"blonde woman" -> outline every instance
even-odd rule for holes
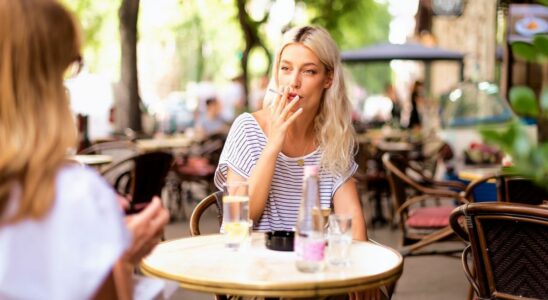
[[[132,273],[134,265],[154,247],[169,216],[156,198],[142,213],[125,219],[114,192],[97,173],[89,169],[65,162],[67,150],[76,146],[76,131],[63,82],[64,73],[71,66],[80,64],[80,35],[74,19],[60,4],[52,0],[0,0],[0,299],[131,299],[133,291]]]
[[[305,26],[292,29],[285,33],[281,45],[276,53],[270,85],[270,89],[277,92],[270,95],[273,99],[265,99],[266,104],[263,109],[252,114],[244,113],[237,118],[232,126],[216,172],[215,183],[221,189],[223,182],[248,180],[250,188],[250,215],[254,222],[254,229],[259,231],[290,230],[295,227],[301,195],[303,171],[305,165],[320,165],[320,195],[322,207],[333,207],[335,212],[353,215],[353,238],[361,240],[367,240],[366,227],[355,183],[351,178],[358,167],[353,159],[354,135],[351,119],[351,107],[346,93],[338,48],[326,30],[318,27]]]

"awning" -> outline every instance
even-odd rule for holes
[[[439,61],[453,61],[459,63],[460,67],[460,79],[463,80],[464,72],[464,54],[460,52],[434,47],[429,47],[413,43],[400,44],[382,43],[354,50],[343,51],[341,55],[342,61],[348,63],[373,62],[388,62],[392,60],[413,60],[426,62]]]

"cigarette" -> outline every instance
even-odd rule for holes
[[[271,88],[270,88],[267,90],[278,95],[282,96],[283,94],[279,92],[278,91]]]

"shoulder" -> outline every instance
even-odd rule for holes
[[[243,113],[236,118],[233,123],[230,130],[232,134],[249,133],[257,134],[258,133],[262,133],[262,128],[258,120],[252,114],[248,113]]]
[[[252,112],[252,116],[256,121],[256,122],[264,132],[266,132],[267,124],[269,120],[269,115],[267,110],[266,109],[262,109],[253,113]]]
[[[90,209],[94,207],[98,210],[115,208],[117,203],[115,193],[108,183],[93,169],[83,166],[75,164],[70,164],[62,167],[57,174],[55,186],[56,188],[56,198],[65,206],[71,207],[74,206],[82,208],[84,206]]]

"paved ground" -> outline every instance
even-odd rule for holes
[[[434,256],[419,256],[406,258],[404,262],[404,271],[397,285],[393,299],[398,300],[428,300],[432,299],[457,300],[466,299],[468,288],[468,284],[461,268],[460,259],[438,255]],[[370,237],[381,243],[397,249],[399,241],[400,234],[398,229],[390,229],[388,225],[378,228],[370,229]],[[166,238],[170,239],[189,236],[188,221],[181,221],[170,224],[167,228],[166,233]],[[198,300],[205,299],[212,300],[213,296],[209,294],[197,293],[180,289],[171,299],[194,299]],[[201,223],[201,229],[203,233],[218,231],[215,216],[212,212],[205,215]]]

